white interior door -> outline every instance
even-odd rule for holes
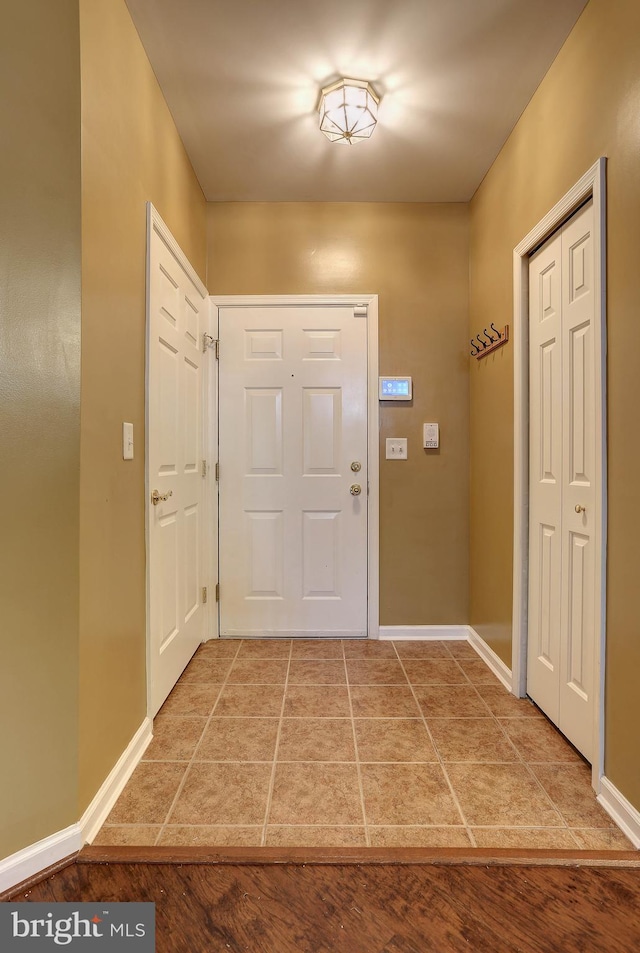
[[[203,334],[209,330],[209,300],[203,287],[164,225],[150,228],[148,304],[148,418],[147,422],[149,623],[149,700],[151,717],[156,714],[206,633],[203,587],[207,584],[205,541],[206,527],[206,494],[208,483],[203,451],[205,379],[204,362],[210,359],[203,351]]]
[[[368,361],[366,308],[362,314],[350,306],[222,307],[219,312],[220,359],[219,363],[220,399],[219,411],[220,631],[221,636],[367,637],[367,485],[368,481],[367,376]]]
[[[594,552],[596,395],[595,391],[593,207],[590,201],[530,259],[530,465],[528,693],[589,761],[593,756],[595,619],[595,565]]]

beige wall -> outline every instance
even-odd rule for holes
[[[413,375],[414,405],[381,405],[380,540],[380,616],[382,625],[423,624],[467,623],[468,497],[468,364],[466,348],[468,293],[468,208],[463,205],[379,204],[246,204],[222,203],[208,205],[208,286],[212,294],[378,293],[379,297],[379,373]],[[384,461],[384,441],[387,436],[407,436],[409,457],[405,463]],[[441,424],[441,450],[427,453],[422,449],[422,422],[437,421]]]
[[[0,593],[2,644],[0,648],[0,704],[2,711],[0,741],[0,858],[77,821],[78,654],[78,529],[80,358],[80,80],[77,0],[24,0],[3,4],[0,37],[0,223],[0,490],[3,502],[0,560]]]
[[[82,452],[80,558],[80,811],[85,808],[146,715],[145,630],[144,447],[146,201],[152,201],[198,272],[205,276],[205,201],[123,0],[80,0],[82,87],[82,229]],[[123,462],[121,452],[121,425],[124,420],[134,423],[135,461]]]
[[[608,374],[608,556],[607,589],[606,775],[636,807],[640,809],[640,754],[637,726],[640,721],[640,644],[637,605],[640,510],[637,505],[637,475],[640,470],[640,448],[635,436],[637,430],[640,276],[637,259],[640,242],[640,6],[636,0],[591,0],[573,31],[474,198],[471,207],[471,266],[470,328],[477,329],[489,314],[509,322],[512,312],[512,249],[601,154],[608,157],[607,272]],[[508,663],[510,657],[513,422],[512,349],[508,344],[492,367],[471,367],[471,621]],[[483,421],[492,420],[491,440],[482,437]],[[485,500],[499,499],[500,505],[487,514]]]

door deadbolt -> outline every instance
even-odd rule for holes
[[[350,469],[354,472],[359,472],[361,469],[361,463],[358,461],[352,461]]]

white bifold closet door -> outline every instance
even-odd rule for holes
[[[529,695],[589,761],[593,757],[595,617],[594,502],[596,404],[594,350],[594,268],[593,209],[591,201],[581,209],[531,257],[529,272],[530,396],[529,610],[527,689]]]

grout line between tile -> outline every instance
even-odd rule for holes
[[[436,745],[423,710],[419,702],[412,683],[408,676],[402,659],[397,652],[394,642],[393,644],[399,661],[408,683],[416,704],[421,714],[422,720],[434,750],[454,802],[462,819],[468,837],[473,848],[478,846],[470,826],[462,809],[460,802],[450,779],[443,760]]]
[[[351,722],[356,762],[356,768],[361,808],[363,820],[365,839],[365,846],[371,847],[371,839],[367,819],[361,768],[352,699],[348,668],[346,654],[343,640],[342,644],[344,665]]]
[[[283,724],[284,713],[286,702],[290,671],[293,654],[293,639],[290,644],[284,688],[281,706],[273,758],[272,767],[267,796],[264,821],[262,827],[261,846],[266,846],[268,822],[271,807],[278,760],[278,753]]]
[[[208,728],[223,691],[227,683],[235,661],[241,649],[242,641],[240,641],[236,652],[231,661],[227,675],[224,680],[220,685],[219,692],[208,716],[199,739],[189,760],[180,783],[160,829],[154,842],[154,846],[158,845],[170,817],[184,788],[189,771],[195,759],[197,751]]]

